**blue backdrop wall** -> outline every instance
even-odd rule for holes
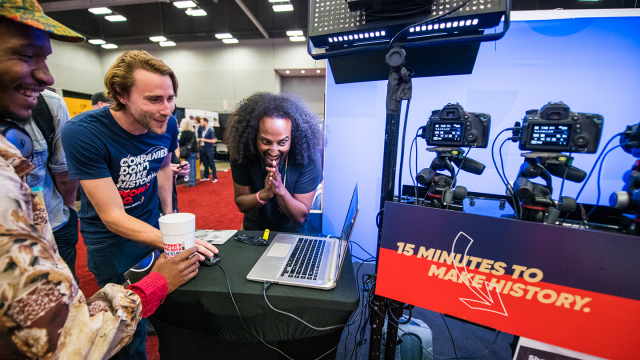
[[[640,17],[592,18],[557,20],[515,21],[502,41],[481,44],[473,74],[432,78],[413,79],[413,97],[408,120],[403,183],[411,184],[408,167],[409,145],[418,127],[425,124],[432,110],[441,108],[449,102],[459,102],[468,111],[489,113],[492,117],[490,141],[503,129],[512,126],[523,118],[526,110],[539,108],[550,101],[564,101],[573,111],[603,114],[605,121],[599,152],[610,137],[624,129],[626,125],[640,122],[638,103],[640,87]],[[325,175],[323,229],[324,234],[339,234],[342,226],[354,184],[359,183],[361,210],[352,237],[375,256],[377,234],[375,218],[379,205],[384,138],[386,81],[336,85],[328,70],[326,103],[327,145],[325,151]],[[458,181],[471,191],[504,194],[504,188],[493,166],[489,149],[473,149],[469,156],[487,165],[484,175],[479,176],[461,172]],[[632,164],[635,159],[618,148],[608,156],[603,167],[601,204],[607,204],[610,193],[623,187],[622,175]],[[517,143],[507,143],[503,152],[507,177],[513,181],[522,162]],[[428,167],[434,155],[425,151],[426,143],[419,139],[418,169]],[[596,180],[594,175],[581,196],[580,202],[596,203]],[[574,165],[588,172],[597,155],[575,155]],[[563,195],[575,197],[581,185],[567,182]],[[560,179],[554,178],[554,189],[559,189]],[[354,255],[364,256],[359,249]]]

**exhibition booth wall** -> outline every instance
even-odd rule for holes
[[[515,121],[521,122],[527,110],[540,108],[550,101],[564,101],[575,112],[603,114],[605,121],[598,154],[575,154],[574,166],[589,172],[604,145],[614,134],[639,121],[635,114],[640,85],[640,10],[619,10],[555,11],[513,12],[511,27],[503,39],[496,42],[481,43],[472,75],[463,75],[413,79],[413,96],[409,112],[402,184],[412,184],[409,169],[409,146],[419,127],[425,125],[432,110],[440,109],[448,103],[460,103],[466,111],[490,113],[491,117],[490,143],[488,149],[472,149],[468,156],[487,165],[481,176],[460,172],[458,182],[473,192],[505,194],[505,190],[491,159],[491,142],[502,129],[514,126]],[[360,191],[360,215],[352,237],[375,256],[377,235],[375,220],[379,209],[386,111],[385,106],[387,81],[382,81],[336,85],[328,68],[327,89],[325,171],[323,234],[337,234],[342,225],[353,187],[357,181]],[[636,160],[619,148],[606,157],[602,171],[600,204],[608,205],[609,194],[623,187],[622,175]],[[514,180],[523,161],[518,144],[509,142],[504,146],[503,155],[506,174],[509,180]],[[595,204],[597,196],[597,169],[578,202]],[[426,151],[426,142],[418,138],[418,171],[429,166],[435,155]],[[575,197],[581,185],[566,181],[563,196]],[[554,199],[558,197],[561,179],[553,177]],[[498,147],[504,138],[512,135],[508,132],[503,134],[497,143],[495,154],[499,165]],[[415,176],[415,147],[411,164]],[[363,252],[354,248],[354,255],[365,257]],[[384,62],[384,58],[370,60]]]
[[[240,100],[258,91],[280,92],[281,83],[280,78],[275,69],[325,68],[325,61],[316,61],[310,58],[303,43],[294,43],[286,39],[272,39],[268,40],[247,40],[235,45],[225,45],[218,41],[186,43],[180,43],[176,47],[162,48],[156,43],[122,47],[112,50],[105,50],[89,44],[70,44],[52,41],[53,52],[48,59],[48,64],[55,79],[54,87],[89,94],[104,90],[104,75],[110,66],[124,50],[144,50],[161,59],[171,67],[178,77],[180,86],[176,104],[180,107],[225,112],[231,112]],[[323,113],[324,104],[316,106],[318,113]],[[226,99],[227,109],[223,108]]]

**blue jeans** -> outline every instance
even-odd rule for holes
[[[124,273],[152,252],[151,248],[145,245],[130,240],[118,243],[96,244],[97,245],[87,244],[87,259],[88,269],[93,273],[101,289],[108,283],[123,284],[125,281]],[[132,338],[131,342],[120,350],[112,359],[123,359],[146,360],[146,319],[141,319]],[[84,294],[90,296],[93,294]]]
[[[201,150],[200,156],[201,158],[201,162],[204,166],[204,178],[207,179],[209,178],[209,168],[211,168],[212,174],[212,180],[217,179],[216,167],[215,166],[214,156],[215,152],[213,148],[210,150]]]
[[[197,171],[196,167],[197,153],[193,153],[185,160],[189,163],[190,167],[189,179],[188,184],[194,186],[196,185],[196,171]]]
[[[57,230],[53,232],[54,238],[60,255],[69,267],[74,277],[76,277],[75,271],[76,255],[76,247],[78,240],[78,218],[76,210],[69,208],[69,218],[66,224]]]

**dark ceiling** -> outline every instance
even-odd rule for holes
[[[256,39],[265,39],[264,35],[241,8],[236,0],[195,0],[201,8],[207,12],[207,16],[196,17],[188,16],[183,9],[178,9],[170,2],[147,0],[141,0],[136,4],[135,0],[88,1],[70,0],[40,0],[47,14],[53,18],[81,33],[89,39],[98,38],[119,45],[145,44],[150,42],[149,37],[162,35],[177,43],[183,42],[216,40],[213,34],[229,32],[239,40]],[[274,12],[268,0],[241,0],[271,38],[287,38],[286,30],[303,30],[306,36],[309,0],[291,0],[295,10],[291,12]],[[565,0],[513,0],[512,10],[576,9],[631,8],[637,7],[637,0],[611,0],[589,1]],[[129,5],[107,6],[115,13],[125,16],[128,20],[124,22],[110,22],[104,19],[104,15],[94,15],[85,8],[76,10],[56,11],[47,10],[63,3],[76,5],[83,4],[110,3],[125,3]]]

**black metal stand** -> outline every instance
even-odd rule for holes
[[[517,178],[513,186],[513,190],[518,197],[522,199],[520,216],[521,220],[553,224],[557,221],[561,213],[572,213],[576,207],[575,199],[568,197],[561,197],[560,203],[556,205],[552,198],[551,175],[578,183],[583,181],[586,176],[585,172],[571,165],[573,157],[559,153],[540,153],[533,152],[521,154],[525,160],[519,171]],[[540,177],[545,181],[545,185],[534,183],[528,179]]]
[[[384,216],[383,209],[386,201],[393,201],[400,122],[401,101],[410,99],[412,94],[411,71],[404,68],[406,52],[400,47],[393,47],[386,56],[386,61],[390,68],[386,105],[387,110],[381,192],[380,207],[380,225]],[[388,308],[387,304],[388,299],[375,295],[371,312],[371,337],[369,351],[369,360],[380,360],[381,340],[382,330]],[[397,322],[390,316],[387,328],[387,337],[385,353],[385,359],[393,359],[395,355],[397,332]],[[378,244],[376,258],[378,258],[381,238],[380,230],[378,236]],[[401,309],[404,304],[400,304],[397,308]]]

